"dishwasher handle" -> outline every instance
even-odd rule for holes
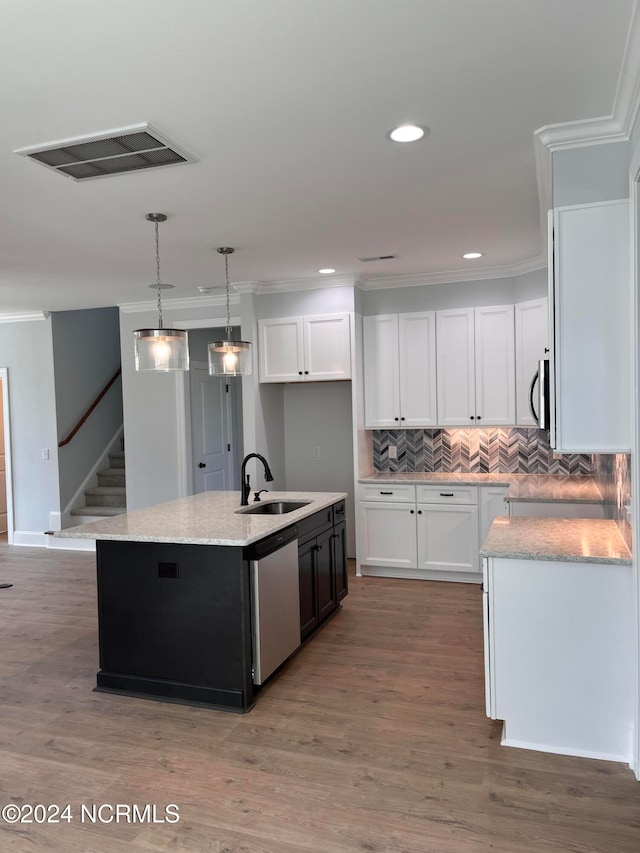
[[[290,542],[298,538],[298,530],[296,525],[277,532],[270,536],[244,548],[243,556],[245,560],[255,561],[260,560],[278,550]]]

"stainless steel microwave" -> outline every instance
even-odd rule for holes
[[[538,362],[538,369],[531,380],[529,395],[529,403],[531,414],[539,429],[549,431],[551,424],[550,399],[550,364],[549,359],[543,359]]]

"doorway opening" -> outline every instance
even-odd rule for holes
[[[240,489],[240,462],[243,458],[242,377],[210,376],[208,371],[207,352],[207,342],[224,337],[224,330],[216,328],[189,330],[189,347],[190,355],[188,419],[190,423],[190,467],[191,495],[207,491],[232,491]]]

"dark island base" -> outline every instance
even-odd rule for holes
[[[218,690],[214,688],[204,688],[191,685],[152,679],[133,677],[99,671],[97,675],[95,692],[109,693],[170,703],[194,706],[243,714],[251,710],[256,703],[246,704],[242,693]],[[255,687],[256,694],[261,688]]]

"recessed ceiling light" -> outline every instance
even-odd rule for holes
[[[470,252],[462,255],[463,259],[477,259],[482,257],[484,253],[474,252]]]
[[[336,272],[336,270],[332,268],[325,268],[317,270],[320,275],[321,274],[325,275],[332,274]]]
[[[392,141],[405,143],[414,142],[425,138],[429,135],[430,131],[428,127],[419,125],[407,124],[395,128],[389,131],[385,136]]]

